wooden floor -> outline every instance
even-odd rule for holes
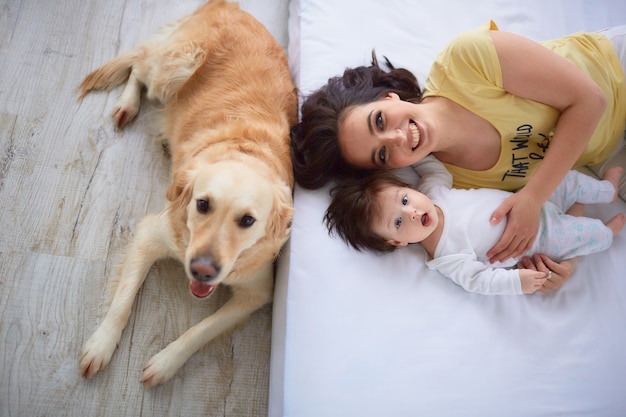
[[[191,299],[181,266],[172,260],[154,266],[135,304],[133,315],[109,367],[90,381],[78,376],[78,358],[83,344],[104,316],[107,282],[139,220],[148,213],[160,210],[165,202],[164,193],[169,180],[169,159],[161,145],[152,140],[145,114],[123,131],[115,131],[109,115],[119,92],[95,94],[78,103],[75,87],[89,71],[145,38],[161,25],[197,8],[201,0],[58,0],[0,0],[0,277],[0,416],[267,416],[271,322],[271,304],[254,314],[248,323],[197,352],[168,384],[148,390],[139,383],[141,370],[150,357],[222,304],[228,297],[226,289],[204,302]],[[283,46],[287,46],[287,0],[245,0],[239,3],[267,25]]]

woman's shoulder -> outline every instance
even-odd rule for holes
[[[490,35],[490,31],[498,30],[496,23],[491,20],[474,29],[463,32],[455,36],[439,54],[438,59],[452,59],[458,57],[463,57],[472,56],[478,53],[484,53],[485,48],[489,48],[493,49],[493,42]]]
[[[451,40],[438,55],[431,69],[426,84],[427,92],[438,94],[446,82],[452,79],[462,82],[481,83],[487,80],[497,84],[500,77],[499,63],[495,47],[490,32],[499,29],[494,21],[488,21],[477,28],[461,33]]]

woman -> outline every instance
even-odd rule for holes
[[[508,215],[508,223],[501,239],[488,253],[492,262],[519,256],[531,247],[538,229],[540,208],[573,166],[601,162],[619,147],[626,117],[626,87],[624,83],[624,67],[626,60],[626,25],[603,34],[581,33],[540,44],[517,35],[498,31],[495,23],[489,22],[475,30],[460,35],[439,54],[428,77],[423,94],[415,78],[407,70],[395,69],[385,73],[377,66],[350,69],[307,98],[302,107],[302,122],[293,129],[292,152],[296,181],[305,188],[318,188],[332,179],[353,176],[365,169],[392,169],[411,165],[431,153],[444,162],[453,175],[456,187],[491,187],[519,191],[510,197],[493,213],[492,223],[496,224]],[[538,266],[545,267],[541,259]]]

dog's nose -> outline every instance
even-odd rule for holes
[[[195,280],[202,282],[209,282],[218,275],[220,271],[220,267],[214,263],[211,259],[204,257],[200,257],[198,258],[193,258],[190,263],[190,270]]]

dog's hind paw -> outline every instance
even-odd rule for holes
[[[116,128],[122,128],[136,117],[138,113],[138,107],[116,106],[113,112],[113,117],[115,124]]]
[[[80,373],[83,377],[90,378],[103,369],[104,369],[109,362],[114,352],[118,342],[115,338],[107,337],[102,330],[98,329],[89,339],[85,345],[79,360]]]

